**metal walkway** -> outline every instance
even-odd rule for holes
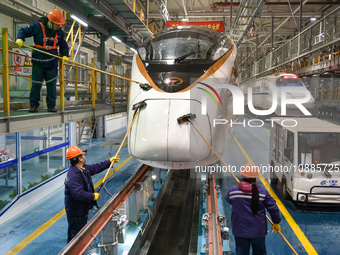
[[[8,118],[3,116],[3,112],[0,112],[0,134],[10,133],[49,126],[78,121],[89,118],[94,117],[98,117],[127,111],[127,106],[124,102],[124,104],[116,104],[114,108],[111,104],[97,104],[94,110],[91,105],[87,106],[70,106],[66,107],[64,112],[51,113],[46,111],[46,109],[40,109],[38,113],[29,113],[28,110],[21,110],[11,111],[12,116]]]

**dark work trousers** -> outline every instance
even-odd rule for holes
[[[39,107],[40,95],[42,84],[43,83],[37,83],[33,81],[38,81],[42,82],[43,80],[48,81],[54,78],[58,75],[58,71],[57,67],[50,69],[52,68],[45,68],[39,65],[35,64],[33,64],[32,73],[32,86],[30,94],[30,107],[35,107],[33,106]],[[56,103],[56,85],[57,79],[54,79],[53,81],[46,83],[47,90],[46,103],[48,107],[48,108],[55,107]]]
[[[72,239],[87,223],[88,216],[87,215],[82,217],[74,217],[67,215],[68,225],[68,236],[67,243],[69,243]]]
[[[247,238],[233,237],[235,238],[236,250],[236,254],[239,255],[249,255],[250,253],[250,244],[252,247],[253,253],[251,254],[256,255],[264,255],[268,254],[266,252],[265,237],[257,238]]]

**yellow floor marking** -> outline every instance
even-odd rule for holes
[[[258,126],[265,130],[265,131],[270,132],[270,131],[262,126],[259,126],[261,125],[254,123],[256,122],[251,121],[253,124]],[[247,118],[243,116],[240,116],[243,118],[249,121],[250,119]]]
[[[108,141],[104,143],[99,145],[100,146],[104,146],[109,143],[112,143],[114,141]],[[126,142],[123,146],[123,147],[127,145],[127,144]],[[115,145],[115,146],[119,146],[117,145],[119,144]]]
[[[35,239],[56,222],[63,216],[64,216],[66,212],[65,209],[63,209],[50,219],[47,221],[36,230],[18,244],[8,252],[7,251],[6,255],[13,255],[18,253],[23,249],[31,242]],[[130,156],[116,167],[115,170],[116,171],[118,170],[128,162],[128,161],[132,159],[132,156]],[[97,182],[94,186],[96,188],[100,185],[103,179],[103,177],[101,180]],[[111,170],[112,172],[107,176],[110,177],[113,173],[112,169]]]
[[[31,242],[40,235],[48,228],[54,224],[57,221],[66,213],[65,210],[65,208],[58,213],[42,225],[36,230],[27,237],[17,245],[9,251],[6,255],[13,255],[18,253]]]
[[[282,214],[286,219],[288,223],[289,224],[296,235],[307,252],[309,254],[313,255],[318,254],[303,232],[302,231],[293,218],[283,204],[277,196],[264,177],[261,173],[259,173],[261,181],[270,194],[275,200]],[[254,163],[244,149],[235,136],[234,139],[240,149],[248,161],[254,164]]]
[[[111,142],[112,141],[108,141],[104,143],[99,145],[99,146],[103,146]]]

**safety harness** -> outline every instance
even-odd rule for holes
[[[35,47],[48,50],[53,49],[57,49],[58,35],[58,31],[53,39],[53,37],[47,37],[46,34],[44,24],[43,26],[42,22],[39,22],[41,26],[43,34],[43,45],[34,44]],[[53,46],[47,46],[47,42],[48,40],[53,41],[54,41],[54,42]]]

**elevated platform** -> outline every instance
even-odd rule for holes
[[[127,107],[126,103],[118,103],[113,107],[111,104],[105,103],[102,101],[96,101],[96,107],[93,109],[91,105],[73,105],[65,106],[65,111],[61,112],[59,111],[56,113],[47,112],[47,109],[39,108],[39,113],[29,113],[28,109],[13,110],[10,117],[4,117],[4,111],[0,112],[0,134],[3,134],[17,132],[48,126],[78,121],[88,118],[93,117],[98,117],[127,111]]]

